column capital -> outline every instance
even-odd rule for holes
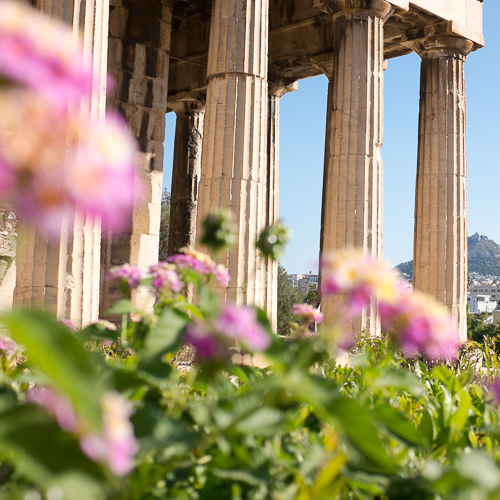
[[[335,18],[349,16],[355,17],[360,16],[374,16],[382,18],[383,21],[390,17],[394,11],[394,6],[387,1],[383,0],[316,0],[315,5],[322,10],[332,15]]]
[[[286,93],[291,92],[298,90],[298,81],[291,82],[281,77],[278,77],[270,74],[268,84],[268,92],[269,96],[273,96],[279,99],[283,97]]]
[[[418,41],[413,44],[413,48],[422,59],[433,59],[441,57],[456,57],[465,59],[474,46],[473,42],[465,38],[457,36],[446,36],[434,36]]]
[[[190,114],[202,112],[205,110],[206,102],[206,91],[190,91],[188,92],[182,92],[169,96],[167,100],[167,111],[174,111],[177,115],[182,114]]]

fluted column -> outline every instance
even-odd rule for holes
[[[196,220],[198,200],[198,189],[201,172],[201,163],[203,130],[206,94],[198,92],[192,92],[169,99],[168,107],[176,113],[176,124],[172,178],[170,217],[168,247],[168,254],[173,255],[182,247],[194,248],[196,236]]]
[[[34,306],[52,311],[60,318],[69,318],[78,328],[98,319],[100,263],[100,243],[101,229],[100,220],[78,212],[71,220],[65,220],[58,241],[50,241],[22,221],[19,221],[17,263],[16,288],[14,294],[14,306]],[[70,105],[79,107],[82,116],[98,121],[104,120],[105,112],[107,77],[106,73],[109,17],[109,0],[90,0],[83,2],[76,0],[37,0],[36,7],[54,19],[62,20],[72,24],[75,37],[81,39],[85,56],[92,59],[94,87],[91,97]]]
[[[128,262],[145,270],[158,261],[160,222],[165,131],[173,0],[159,0],[147,3],[117,0],[110,0],[109,45],[108,71],[117,82],[114,91],[108,98],[108,106],[118,110],[125,118],[132,134],[136,137],[141,153],[137,159],[136,180],[142,184],[142,192],[134,202],[134,210],[127,230],[121,233],[109,232],[103,237],[101,256],[101,292],[100,315],[104,314],[121,296],[103,279],[110,268]],[[146,309],[152,305],[152,298],[145,293],[133,294],[132,299],[139,308]]]
[[[382,162],[380,154],[383,129],[383,43],[384,23],[394,9],[389,3],[381,0],[335,0],[324,4],[323,8],[333,15],[335,35],[333,65],[328,94],[328,104],[320,250],[321,255],[348,246],[361,248],[368,254],[378,257],[382,254]],[[343,326],[346,330],[358,335],[364,327],[372,334],[380,334],[380,326],[373,303],[363,314],[362,319]],[[322,310],[327,320],[333,318],[337,309],[345,301],[342,296],[322,295]]]
[[[266,227],[267,114],[268,100],[267,78],[268,30],[268,0],[213,0],[208,66],[207,104],[203,138],[202,169],[198,210],[198,226],[210,210],[215,207],[229,207],[236,216],[239,234],[236,245],[225,255],[221,257],[221,262],[227,263],[231,277],[228,287],[218,287],[218,295],[241,304],[254,303],[263,306],[263,259],[256,250],[255,245],[259,232]]]
[[[431,37],[415,45],[415,49],[421,58],[421,73],[418,160],[416,186],[414,252],[414,287],[429,294],[448,306],[459,327],[460,337],[464,342],[467,338],[466,302],[467,298],[467,230],[466,207],[466,138],[464,61],[474,44],[463,37]]]
[[[278,222],[279,204],[279,106],[281,98],[287,93],[298,89],[298,83],[287,84],[277,77],[270,76],[268,87],[268,117],[267,160],[267,184],[266,207],[266,225],[271,226]],[[264,280],[265,307],[274,332],[277,332],[277,288],[278,262],[268,258],[265,263],[266,269]]]

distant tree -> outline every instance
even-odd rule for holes
[[[291,308],[294,303],[298,303],[302,301],[297,289],[293,287],[293,284],[286,270],[283,266],[279,265],[278,270],[278,274],[277,293],[278,297],[277,306],[277,334],[285,336],[290,334],[290,323],[296,320],[296,316],[291,313]]]
[[[313,284],[309,284],[309,289],[305,296],[304,295],[303,302],[304,302],[313,306],[316,306],[318,302],[318,297],[317,290]]]
[[[168,248],[169,228],[170,218],[171,196],[167,188],[163,189],[161,204],[160,232],[159,253],[159,261],[165,261],[168,256]]]
[[[474,314],[467,312],[467,327],[468,339],[481,343],[483,342],[485,336],[493,337],[497,337],[500,333],[500,326],[497,320],[492,323],[490,324],[485,324],[485,320],[489,314],[485,312],[477,314]]]

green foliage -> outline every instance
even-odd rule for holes
[[[400,264],[395,268],[398,270],[402,273],[407,274],[409,275],[410,279],[413,279],[413,261],[409,261]]]
[[[287,271],[283,266],[279,265],[278,267],[277,288],[277,335],[286,336],[290,335],[291,329],[291,323],[297,319],[291,312],[292,304],[302,302],[302,299],[297,289],[293,287],[293,282],[289,279]]]
[[[168,189],[164,188],[162,193],[161,208],[160,229],[159,256],[158,261],[166,261],[168,254],[168,244],[170,225],[171,194],[168,191]]]
[[[313,284],[309,284],[309,289],[307,293],[305,295],[303,299],[303,302],[311,305],[316,306],[318,302],[318,295],[317,290]]]
[[[475,272],[481,275],[486,276],[490,275],[495,276],[500,276],[500,259],[497,257],[487,257],[485,258],[469,258],[468,263],[468,272]]]
[[[269,227],[261,233],[256,245],[258,249],[262,252],[265,257],[269,257],[273,260],[278,260],[282,255],[283,249],[290,239],[292,234],[292,232],[281,223],[277,223],[274,225]]]
[[[488,315],[487,311],[482,313],[478,314],[467,313],[467,329],[468,339],[479,343],[483,342],[484,337],[497,337],[500,333],[500,325],[498,321],[494,321],[493,323],[489,324],[485,324],[485,320]]]

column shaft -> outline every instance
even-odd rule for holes
[[[278,82],[278,77],[271,77],[273,83],[269,83],[268,88],[269,101],[268,108],[267,169],[266,210],[266,225],[271,226],[278,222],[279,210],[279,107],[281,98],[288,92],[297,90],[298,83],[287,85],[283,82]],[[273,331],[277,332],[277,288],[278,262],[268,258],[265,262],[264,285],[264,303],[268,317],[270,320]]]
[[[69,318],[78,328],[98,319],[100,264],[100,242],[101,230],[100,221],[85,214],[77,214],[74,218],[65,221],[58,241],[49,241],[21,220],[19,224],[16,287],[14,294],[14,306],[34,306],[52,311],[60,318]],[[109,0],[94,0],[83,2],[76,0],[62,0],[54,1],[38,0],[36,5],[41,10],[55,19],[59,19],[71,23],[75,37],[82,39],[85,56],[92,59],[93,68],[94,90],[90,98],[71,105],[80,107],[81,114],[87,118],[89,114],[93,120],[104,120],[105,110],[107,74],[106,75],[109,15]]]
[[[196,221],[198,201],[198,189],[201,172],[201,164],[203,129],[205,110],[205,96],[192,94],[175,101],[169,103],[169,108],[176,112],[176,124],[172,178],[170,218],[168,246],[168,254],[172,255],[178,252],[180,248],[186,247],[194,248],[196,237]]]
[[[382,164],[380,153],[383,130],[383,39],[384,21],[392,11],[391,5],[383,1],[368,1],[355,10],[334,11],[335,43],[333,69],[329,86],[321,233],[320,254],[349,246],[362,248],[366,253],[379,257],[382,252]],[[358,321],[344,326],[358,335],[364,327],[372,334],[380,334],[380,326],[373,303]],[[322,310],[327,320],[333,317],[337,309],[344,301],[344,297],[321,295]]]
[[[212,14],[208,67],[207,108],[204,129],[198,220],[198,228],[206,215],[213,207],[228,207],[236,215],[239,231],[237,244],[222,259],[228,266],[231,277],[228,287],[218,287],[218,295],[241,304],[253,304],[264,306],[263,259],[256,250],[255,244],[259,234],[266,226],[267,136],[267,115],[268,101],[267,76],[268,0],[214,0]]]
[[[100,315],[104,314],[119,297],[103,279],[110,268],[128,262],[144,270],[158,261],[160,216],[161,211],[162,179],[167,98],[173,0],[159,0],[148,5],[128,0],[110,0],[109,45],[108,71],[116,79],[116,88],[108,100],[109,107],[116,109],[124,116],[132,132],[137,138],[142,155],[137,160],[136,178],[142,185],[142,193],[135,203],[128,231],[119,234],[108,233],[102,243],[101,260],[101,294]],[[147,307],[152,301],[145,294],[143,298],[133,297],[138,307]]]
[[[470,41],[456,37],[434,37],[416,45],[416,50],[422,58],[421,71],[419,132],[415,211],[414,260],[414,287],[429,294],[448,306],[459,327],[460,337],[464,342],[467,338],[466,302],[467,274],[466,166],[465,85],[463,67],[465,59],[473,45]]]

